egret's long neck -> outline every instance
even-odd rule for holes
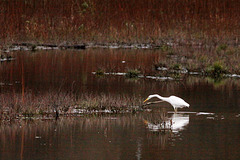
[[[166,101],[168,99],[165,97],[163,97],[157,94],[154,94],[153,97],[159,98],[161,100]]]

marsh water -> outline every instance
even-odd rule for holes
[[[98,94],[104,93],[115,95],[139,96],[145,98],[150,94],[157,93],[163,96],[177,95],[190,103],[190,108],[174,113],[170,105],[165,103],[149,106],[149,110],[143,112],[118,114],[90,115],[83,115],[75,117],[61,117],[57,120],[22,120],[0,125],[0,159],[120,159],[240,159],[240,80],[231,78],[216,80],[199,76],[184,76],[179,80],[160,80],[144,78],[129,79],[121,75],[110,75],[98,76],[92,73],[100,69],[108,73],[122,73],[128,70],[137,68],[145,75],[153,75],[155,69],[153,64],[162,61],[168,62],[168,57],[158,50],[86,49],[87,50],[45,51],[30,52],[26,51],[13,52],[15,60],[8,62],[0,63],[0,93],[20,93],[24,90],[33,94],[40,94],[55,90],[63,92],[73,92],[77,94],[91,93]]]

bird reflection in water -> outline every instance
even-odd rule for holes
[[[188,125],[189,123],[189,116],[188,114],[180,113],[175,113],[171,114],[167,112],[165,111],[167,110],[161,110],[161,111],[156,114],[157,113],[152,113],[147,119],[143,119],[143,121],[147,126],[147,128],[151,131],[164,131],[169,130],[173,132],[178,132],[184,129],[184,127]],[[170,114],[170,118],[169,116]]]
[[[171,114],[165,111],[166,110],[162,110],[159,112],[154,112],[143,119],[143,121],[146,126],[146,127],[150,132],[146,133],[148,134],[148,141],[152,144],[154,144],[161,147],[161,149],[165,149],[165,148],[168,143],[169,138],[171,138],[172,139],[176,137],[173,135],[178,135],[180,131],[184,130],[185,128],[189,123],[189,116],[188,114],[180,113],[175,113]]]

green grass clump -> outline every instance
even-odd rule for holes
[[[223,75],[227,73],[225,65],[221,62],[219,61],[216,62],[212,65],[207,68],[206,71],[207,76],[209,76],[215,79],[218,79],[223,77]]]
[[[174,70],[180,70],[181,69],[181,65],[179,64],[174,64],[171,68]]]
[[[217,46],[219,47],[216,48],[216,52],[226,51],[228,47],[229,46],[225,44],[221,44]]]
[[[138,78],[140,74],[140,71],[136,69],[131,69],[127,71],[126,76],[128,78]]]
[[[96,75],[99,76],[103,76],[104,75],[104,71],[102,69],[98,69],[96,72]]]
[[[163,52],[167,52],[167,51],[171,50],[171,47],[167,45],[165,45],[163,44],[160,48]]]
[[[34,112],[29,110],[25,110],[27,111],[22,112],[22,115],[25,117],[32,118],[34,116]]]
[[[36,51],[37,47],[37,45],[32,45],[31,47],[31,51]]]

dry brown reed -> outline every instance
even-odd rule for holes
[[[48,117],[56,117],[56,111],[61,114],[69,115],[71,114],[78,113],[73,111],[75,109],[84,109],[86,112],[91,111],[107,110],[112,113],[116,113],[120,111],[133,110],[135,106],[139,107],[142,103],[142,98],[135,96],[117,95],[111,96],[113,95],[101,94],[99,95],[95,94],[91,94],[75,95],[71,93],[55,92],[50,92],[43,94],[36,95],[29,91],[25,93],[24,102],[22,98],[22,94],[10,93],[4,93],[0,94],[0,120],[9,120],[24,117],[33,117],[37,116]]]
[[[45,42],[79,41],[104,42],[134,42],[159,43],[166,40],[181,43],[217,43],[221,42],[238,43],[240,27],[239,23],[240,19],[240,11],[239,13],[240,3],[238,0],[213,0],[209,1],[197,0],[192,1],[186,0],[137,0],[133,1],[123,0],[106,0],[102,1],[96,0],[53,0],[47,1],[25,0],[4,0],[0,2],[0,24],[1,22],[0,37],[2,42],[30,41]]]

